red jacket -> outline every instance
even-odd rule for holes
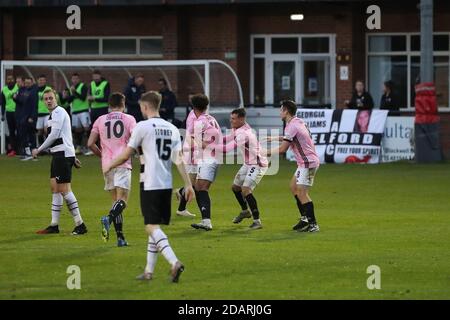
[[[437,103],[434,83],[428,82],[430,83],[420,83],[415,86],[415,94],[416,92],[415,101],[415,112],[416,110],[415,119],[415,123],[420,124],[428,124],[435,123],[439,122],[439,119],[437,107]]]

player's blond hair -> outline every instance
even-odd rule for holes
[[[154,108],[155,111],[159,111],[162,98],[160,93],[155,91],[151,91],[144,93],[141,97],[140,102],[142,102],[147,103],[150,107]]]
[[[44,90],[42,96],[42,100],[44,99],[44,95],[49,93],[53,93],[56,100],[58,96],[58,95],[56,91],[55,90],[51,88],[48,88]]]

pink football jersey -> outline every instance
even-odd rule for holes
[[[315,149],[314,143],[313,143],[310,132],[303,120],[297,117],[293,117],[287,124],[285,130],[284,140],[291,142],[291,148],[294,154],[296,160],[299,167],[308,168],[315,168],[320,165],[320,161]]]
[[[256,135],[249,124],[245,123],[244,125],[239,128],[232,130],[232,134],[230,136],[224,137],[224,143],[226,143],[224,150],[224,152],[228,152],[237,147],[241,148],[242,153],[244,157],[244,163],[247,165],[257,165],[261,167],[267,167],[268,163],[267,158],[261,154],[261,147]]]
[[[194,155],[194,146],[189,144],[188,141],[193,136],[194,132],[194,122],[196,118],[195,112],[192,109],[188,115],[187,119],[186,120],[186,134],[183,146],[183,150],[184,162],[187,164],[196,164],[196,161]]]
[[[194,131],[193,135],[196,142],[196,156],[195,154],[197,160],[215,160],[216,153],[216,149],[222,145],[222,136],[220,127],[216,119],[212,116],[208,114],[204,113],[197,117],[194,121]],[[204,148],[199,144],[206,143],[206,145]],[[202,152],[197,156],[197,150]]]
[[[121,112],[111,112],[98,118],[93,125],[92,131],[97,133],[99,135],[102,153],[102,167],[104,168],[127,147],[132,131],[136,125],[135,117]],[[132,169],[131,159],[129,159],[124,163],[118,167],[122,167]]]

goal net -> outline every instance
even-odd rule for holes
[[[47,84],[60,92],[71,85],[70,81],[72,73],[78,73],[83,83],[90,85],[93,70],[99,70],[104,78],[110,83],[111,92],[123,92],[131,78],[140,73],[144,75],[146,90],[159,90],[158,79],[165,79],[170,90],[176,95],[177,105],[175,109],[175,118],[181,121],[185,120],[189,98],[189,94],[204,93],[210,98],[210,112],[216,116],[221,126],[227,126],[228,117],[230,108],[243,106],[243,100],[242,89],[238,77],[232,68],[224,62],[219,60],[164,60],[162,61],[2,61],[0,81],[3,89],[7,75],[30,77],[36,81],[39,75],[45,75],[47,79]],[[1,154],[5,153],[7,130],[6,120],[1,125]]]

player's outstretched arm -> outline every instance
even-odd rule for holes
[[[99,157],[101,157],[102,156],[101,151],[98,147],[96,143],[97,143],[99,136],[99,135],[97,132],[91,131],[88,141],[87,145],[88,147],[93,153]]]
[[[263,141],[271,142],[274,141],[279,141],[279,142],[283,141],[283,136],[267,136],[259,140],[262,142]]]
[[[121,154],[120,154],[114,159],[112,161],[108,166],[104,168],[103,173],[107,173],[108,172],[112,169],[124,163],[133,155],[134,151],[134,149],[128,146],[127,147]]]
[[[281,145],[275,148],[270,149],[272,150],[267,150],[267,156],[271,156],[277,154],[281,154],[287,152],[288,148],[289,150],[290,142],[285,140],[281,143]]]
[[[182,160],[182,153],[181,151],[176,153],[175,159],[172,160],[175,164],[179,173],[183,180],[185,185],[184,188],[184,192],[186,201],[189,202],[195,198],[195,194],[192,185],[191,181],[188,175],[183,161]]]

